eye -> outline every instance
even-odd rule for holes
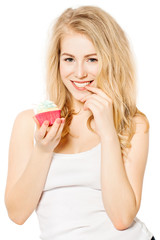
[[[68,62],[72,62],[73,58],[65,58],[64,61]]]
[[[93,58],[89,58],[90,63],[91,62],[94,62],[99,61],[97,59]]]

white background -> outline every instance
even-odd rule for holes
[[[52,21],[68,7],[77,7],[81,5],[92,5],[99,6],[112,15],[126,32],[133,49],[136,61],[138,76],[138,100],[137,105],[139,109],[147,115],[150,123],[150,146],[147,166],[145,174],[141,207],[138,216],[147,226],[151,232],[155,235],[156,239],[160,239],[159,221],[160,209],[160,186],[160,155],[159,151],[160,117],[159,109],[160,99],[160,79],[159,75],[160,37],[159,28],[160,18],[158,0],[140,0],[129,1],[127,0],[112,0],[108,1],[98,0],[83,0],[79,1],[71,0],[64,1],[60,0],[56,1],[52,0],[5,0],[0,2],[0,84],[0,102],[1,106],[0,127],[1,154],[0,163],[0,233],[4,240],[14,239],[19,240],[39,240],[39,231],[38,220],[34,212],[22,227],[15,224],[8,218],[4,203],[4,192],[7,173],[8,149],[10,136],[14,120],[18,113],[28,108],[32,108],[32,104],[37,103],[44,95],[44,69],[45,63],[44,61],[48,31]]]

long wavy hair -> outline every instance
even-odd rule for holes
[[[49,40],[47,55],[46,82],[46,97],[56,103],[61,110],[61,116],[66,118],[65,124],[59,145],[65,142],[69,133],[70,135],[70,126],[73,116],[74,115],[79,114],[74,111],[72,104],[72,99],[71,95],[62,82],[59,70],[60,52],[60,43],[64,36],[71,31],[82,34],[89,38],[95,47],[97,53],[99,65],[99,70],[97,78],[97,86],[113,100],[113,115],[115,128],[119,139],[122,153],[122,155],[125,155],[125,149],[130,148],[131,144],[130,142],[135,132],[135,122],[133,118],[137,115],[142,116],[146,123],[146,133],[149,128],[149,123],[145,114],[138,110],[136,106],[136,97],[137,93],[136,82],[135,66],[129,44],[124,32],[114,19],[106,12],[100,8],[95,6],[82,6],[75,9],[69,8],[64,11],[55,21],[51,29],[51,34]],[[94,131],[91,127],[91,121],[93,118],[93,114],[87,119],[87,125],[90,130]]]

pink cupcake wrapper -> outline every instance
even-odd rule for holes
[[[40,127],[46,119],[47,120],[49,121],[49,126],[53,125],[53,124],[56,119],[57,118],[61,118],[61,110],[57,110],[53,111],[50,111],[36,114],[35,116],[39,123],[40,123]]]

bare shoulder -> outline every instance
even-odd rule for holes
[[[22,147],[22,145],[29,144],[27,145],[33,146],[34,144],[34,133],[35,123],[33,118],[34,114],[34,113],[33,109],[28,109],[18,113],[18,114],[15,119],[12,130],[11,139],[11,147],[13,147],[13,148],[17,145]]]
[[[29,121],[34,119],[32,119],[34,115],[34,113],[33,109],[28,109],[26,110],[25,110],[19,113],[18,114],[16,118],[17,121],[28,120],[26,121],[30,120]]]
[[[18,149],[19,152],[20,150],[19,146],[24,152],[24,149],[27,149],[27,147],[31,149],[34,145],[34,135],[35,123],[33,118],[34,114],[34,113],[33,109],[27,109],[17,114],[17,115],[14,122],[11,135],[10,144],[10,151],[11,153],[17,149],[18,147],[19,151]],[[13,154],[10,155],[14,156],[13,155]],[[17,152],[17,150],[15,151]]]
[[[126,156],[123,158],[125,162],[130,159],[134,159],[134,157],[132,155],[134,151],[134,149],[137,149],[137,153],[139,150],[139,152],[144,150],[144,153],[146,150],[146,154],[148,153],[149,143],[149,122],[146,116],[141,115],[137,114],[133,119],[133,120],[135,127],[135,131],[130,142],[131,143],[131,147],[125,149]]]
[[[29,109],[25,110],[19,113],[18,114],[16,117],[14,124],[15,129],[17,126],[19,129],[23,129],[24,131],[29,133],[33,135],[33,134],[35,123],[33,119],[34,113],[33,109]]]
[[[136,127],[136,133],[147,133],[149,132],[150,124],[149,126],[149,121],[147,117],[142,115],[136,115],[133,119],[134,122]]]

